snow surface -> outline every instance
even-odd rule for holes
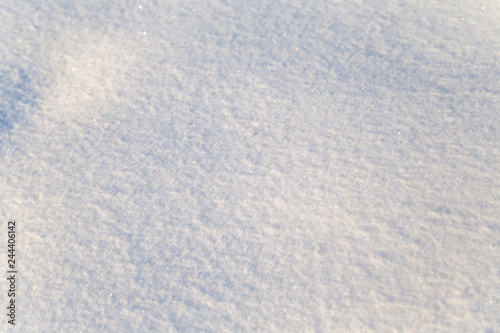
[[[243,1],[46,1],[10,0],[0,3],[0,209],[6,250],[7,219],[18,220],[18,332],[361,332],[500,332],[500,207],[499,203],[500,1],[425,1],[383,0]],[[2,289],[3,308],[7,303],[5,280]],[[2,331],[9,330],[4,316]]]

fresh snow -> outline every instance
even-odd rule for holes
[[[500,2],[493,0],[398,1],[394,0],[234,1],[46,1],[10,0],[0,3],[0,215],[3,227],[4,273],[7,269],[7,220],[17,220],[17,327],[7,324],[7,281],[2,282],[3,331],[49,332],[500,332],[500,207],[499,202]]]

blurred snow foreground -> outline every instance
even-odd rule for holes
[[[9,1],[0,4],[0,208],[6,249],[7,219],[18,220],[17,254],[19,263],[16,329],[20,332],[361,332],[500,332],[500,235],[499,210],[500,1],[377,1],[365,0],[343,1],[42,1]],[[2,332],[11,328],[4,314]]]

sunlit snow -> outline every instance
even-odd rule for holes
[[[2,331],[44,332],[500,332],[500,211],[499,207],[500,1],[433,1],[360,0],[270,1],[20,1],[0,3],[0,215],[3,224],[4,274],[7,270],[7,220],[17,220],[17,327],[8,324],[4,311]],[[8,280],[3,280],[1,306],[6,309]]]

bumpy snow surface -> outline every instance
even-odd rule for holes
[[[17,332],[500,332],[500,211],[499,206],[500,2],[471,0],[235,1],[43,1],[11,0],[0,3],[0,206],[3,273],[7,272],[7,220],[17,220]],[[6,316],[8,280],[2,282],[2,332],[11,329]]]

